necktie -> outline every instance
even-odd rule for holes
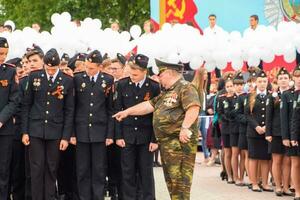
[[[95,82],[94,77],[94,76],[91,78],[91,82],[94,87]]]
[[[262,93],[261,95],[260,93],[260,97],[263,99],[265,96],[266,95]]]
[[[139,90],[140,88],[140,84],[138,84],[140,83],[136,84],[136,90]]]
[[[53,76],[50,76],[49,79],[49,83],[51,83],[52,85],[53,81]]]

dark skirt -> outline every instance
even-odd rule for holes
[[[230,135],[228,134],[221,134],[223,147],[226,148],[231,148],[230,141]]]
[[[268,153],[268,142],[264,139],[266,138],[254,138],[248,137],[248,147],[249,157],[250,159],[261,160],[271,160],[271,154]]]
[[[300,156],[300,152],[299,147],[285,147],[285,154],[290,157],[293,156]]]
[[[240,132],[239,136],[238,147],[242,150],[248,150],[248,143],[246,133],[242,134]]]
[[[272,153],[277,154],[285,154],[285,148],[282,142],[282,137],[278,136],[273,136],[272,139],[271,144],[269,141],[268,146],[268,152],[272,154]]]
[[[230,134],[230,146],[233,147],[238,147],[239,138],[239,134]]]

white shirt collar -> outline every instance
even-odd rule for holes
[[[267,91],[266,90],[262,92],[261,91],[257,89],[256,92],[258,95],[267,95]]]
[[[57,69],[57,70],[53,76],[52,75],[53,79],[52,77],[52,82],[54,82],[59,72],[59,69]],[[48,81],[50,78],[50,76],[47,72],[46,70],[46,74]]]
[[[145,79],[143,79],[139,82],[134,84],[137,86],[138,83],[139,85],[140,89],[143,85],[146,79],[146,75],[144,78]]]
[[[94,81],[95,83],[99,75],[99,72],[96,72],[98,73],[93,76],[92,76],[89,77],[91,82],[92,78],[93,77],[94,77]]]

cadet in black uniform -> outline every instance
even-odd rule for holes
[[[12,157],[13,141],[15,136],[13,120],[13,115],[16,113],[19,100],[18,95],[18,86],[15,80],[16,71],[13,65],[3,63],[5,62],[9,48],[8,43],[6,39],[0,36],[0,94],[1,98],[0,103],[0,199],[4,200],[8,199],[8,190],[9,184],[10,166]]]
[[[73,81],[71,77],[59,71],[58,66],[60,62],[59,55],[55,49],[50,49],[44,57],[45,69],[31,72],[26,88],[25,95],[22,106],[22,132],[23,134],[22,141],[26,146],[29,145],[29,155],[31,175],[32,197],[33,200],[53,200],[55,195],[56,174],[59,161],[60,150],[64,151],[68,146],[68,142],[72,133],[74,110],[74,92]]]
[[[102,61],[102,57],[99,51],[95,50],[86,57],[86,72],[75,74],[74,80],[76,93],[75,97],[76,101],[75,118],[75,135],[77,140],[76,155],[77,177],[78,182],[79,196],[81,200],[99,200],[104,199],[104,190],[107,165],[107,155],[106,146],[113,144],[114,128],[114,121],[112,117],[113,111],[113,98],[114,82],[113,77],[100,71]]]
[[[293,101],[293,112],[291,120],[291,133],[290,137],[291,147],[294,150],[290,152],[292,164],[292,179],[295,189],[295,200],[300,200],[300,151],[299,147],[300,143],[300,138],[299,134],[300,126],[300,77],[300,65],[298,65],[294,71],[293,73],[293,77],[295,84],[295,89]],[[287,141],[285,141],[285,145],[288,146]]]
[[[244,92],[244,84],[243,75],[241,72],[237,72],[234,77],[233,82],[235,90],[235,94],[238,96],[234,100],[235,107],[233,108],[235,109],[234,113],[233,130],[231,133],[231,137],[232,157],[232,166],[233,176],[237,186],[245,186],[244,182],[243,177],[244,179],[245,163],[245,154],[242,155],[241,149],[239,147],[240,135],[240,129],[243,129],[244,127],[243,125],[245,117],[243,119],[243,112],[239,114],[239,106],[243,107],[243,97],[247,96]],[[241,158],[239,162],[239,157]],[[241,131],[245,131],[246,130],[241,130]]]
[[[123,196],[123,200],[131,200],[136,199],[137,180],[136,175],[138,172],[141,186],[142,200],[155,200],[153,178],[153,152],[158,148],[154,134],[152,123],[152,114],[142,116],[132,116],[125,119],[124,121],[116,123],[116,134],[117,144],[122,148],[121,155],[122,173],[123,177],[122,182]],[[119,80],[116,91],[117,97],[115,103],[115,107],[116,111],[124,110],[141,102],[146,101],[156,96],[161,92],[158,83],[146,77],[148,61],[148,57],[139,54],[135,56],[133,60],[129,61],[130,71],[130,77]]]
[[[222,95],[219,96],[218,105],[218,113],[221,119],[221,135],[223,144],[224,152],[224,160],[226,171],[228,178],[227,182],[230,184],[234,184],[236,182],[233,178],[232,168],[231,161],[232,154],[231,147],[231,128],[234,122],[232,115],[234,111],[235,101],[237,97],[234,93],[233,78],[233,74],[229,73],[224,79],[225,79],[225,87],[226,93]]]
[[[247,117],[247,135],[248,139],[249,161],[249,177],[252,184],[252,190],[256,192],[262,192],[258,184],[257,175],[258,163],[260,160],[262,181],[262,186],[264,191],[273,191],[268,185],[269,164],[271,156],[268,152],[268,143],[265,139],[266,125],[266,106],[268,91],[267,92],[268,79],[264,71],[260,71],[257,76],[256,83],[256,91],[248,95],[247,102],[245,109],[245,113]]]
[[[289,89],[290,75],[288,71],[284,68],[281,68],[278,73],[276,79],[277,77],[278,90],[273,91],[273,93],[268,95],[266,113],[266,139],[269,143],[269,151],[272,155],[272,173],[275,183],[276,187],[275,192],[277,196],[288,195],[293,194],[289,191],[290,177],[290,158],[285,156],[285,148],[282,142],[281,128],[280,125],[281,122],[280,115],[281,97],[283,92]],[[283,185],[283,191],[282,188],[282,183]]]

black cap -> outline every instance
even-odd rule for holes
[[[22,66],[22,62],[21,64],[22,59],[17,57],[12,59],[11,59],[7,61],[6,62],[6,63],[14,65],[16,67],[17,67],[21,68]]]
[[[9,46],[6,38],[2,37],[0,37],[0,48],[9,48]]]
[[[244,84],[244,80],[242,72],[237,72],[233,80],[233,83],[236,84]]]
[[[180,72],[182,71],[183,67],[183,65],[181,64],[168,63],[157,59],[155,59],[156,64],[159,69],[159,74],[168,69],[174,70]]]
[[[31,56],[37,54],[41,54],[39,55],[44,56],[44,53],[42,49],[37,45],[33,44],[32,47],[30,47],[26,49],[27,53],[27,58]]]
[[[73,70],[75,69],[75,65],[76,61],[85,61],[86,55],[85,53],[78,53],[76,54],[72,57],[69,59],[68,63],[68,67],[72,69]]]
[[[95,50],[93,51],[86,56],[86,61],[88,61],[92,63],[94,63],[101,64],[103,60],[101,53],[97,50]]]
[[[133,60],[130,62],[132,62],[140,67],[140,68],[147,69],[149,58],[146,56],[142,54],[136,54],[138,55],[134,56]]]
[[[298,64],[297,66],[296,64],[295,70],[294,68],[293,74],[297,71],[298,72],[299,71],[300,73],[300,64]]]
[[[258,71],[257,78],[261,77],[259,78],[266,78],[267,76],[267,75],[262,69],[259,73]]]
[[[51,49],[45,54],[44,59],[44,63],[49,66],[51,67],[52,66],[58,66],[60,64],[60,60],[58,52],[57,53],[56,49],[53,48]]]
[[[109,58],[108,54],[106,52],[103,56],[103,60],[105,60]]]
[[[283,67],[282,66],[278,72],[277,76],[286,74],[289,75],[289,73],[286,68]]]
[[[233,73],[229,72],[231,73],[226,74],[224,77],[225,81],[227,81],[232,80],[233,82],[234,77]]]
[[[66,53],[64,53],[61,58],[61,61],[64,62],[68,62],[70,59],[69,55]]]
[[[117,53],[117,58],[122,65],[125,65],[127,60],[126,61],[125,55],[124,57],[121,53]]]

